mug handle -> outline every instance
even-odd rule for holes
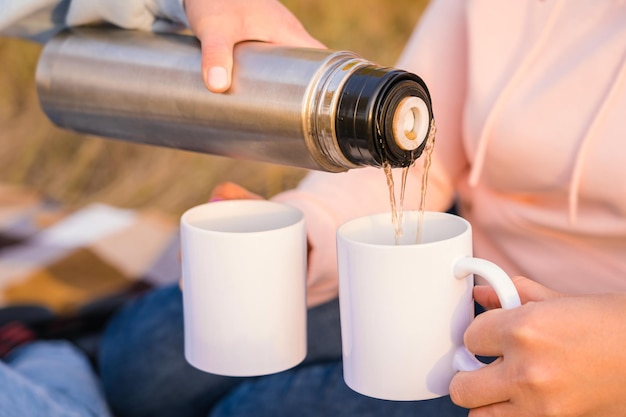
[[[461,280],[471,274],[480,275],[491,285],[499,299],[503,309],[512,309],[521,306],[521,301],[518,292],[509,276],[500,267],[493,263],[484,259],[468,257],[458,259],[454,266],[454,277]],[[463,346],[455,351],[454,360],[454,366],[456,370],[463,371],[473,371],[486,365],[481,362],[470,352]]]

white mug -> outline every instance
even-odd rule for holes
[[[185,212],[181,219],[181,230],[185,357],[190,364],[209,373],[232,376],[250,376],[270,374],[288,369],[300,363],[306,355],[306,234],[303,213],[295,208],[265,200],[229,200],[200,205]]]
[[[472,257],[471,225],[463,218],[446,213],[424,212],[421,242],[416,244],[418,212],[406,212],[403,216],[403,235],[398,245],[395,244],[395,233],[389,213],[363,217],[348,222],[340,227],[337,232],[340,311],[343,352],[344,380],[349,387],[362,394],[375,398],[398,401],[431,399],[449,394],[449,383],[458,370],[472,370],[483,365],[464,348],[463,336],[474,315],[472,292],[474,273],[485,278],[496,291],[504,308],[513,308],[520,305],[519,296],[511,280],[501,268],[488,261]]]

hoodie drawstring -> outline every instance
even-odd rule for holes
[[[615,98],[626,75],[626,51],[624,51],[620,65],[609,88],[608,93],[590,124],[583,137],[577,153],[568,191],[569,213],[569,219],[572,224],[575,220],[577,215],[578,205],[578,198],[583,169],[584,160],[588,150],[594,139],[599,136],[596,132],[604,120],[607,112],[610,108],[612,103]]]
[[[534,61],[546,42],[564,3],[564,0],[558,0],[547,20],[543,30],[530,51],[525,57],[510,80],[501,91],[494,103],[485,121],[479,137],[477,151],[469,177],[469,184],[472,188],[477,185],[484,167],[487,148],[495,121],[512,92]],[[568,189],[568,200],[569,220],[572,224],[576,220],[579,202],[579,194],[583,171],[584,163],[587,153],[598,134],[597,133],[620,88],[626,77],[626,51],[625,51],[613,80],[609,87],[605,100],[601,104],[595,116],[590,123],[581,141],[577,151]]]
[[[483,170],[487,147],[496,118],[499,114],[512,92],[534,61],[546,42],[550,33],[553,28],[564,2],[563,0],[558,0],[547,20],[543,30],[530,51],[525,57],[509,81],[500,92],[487,116],[479,137],[477,150],[470,173],[469,180],[469,184],[472,188],[477,185]]]

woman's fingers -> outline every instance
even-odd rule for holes
[[[450,384],[450,396],[453,402],[458,405],[467,408],[476,408],[508,401],[510,399],[511,381],[507,381],[502,362],[500,358],[490,364],[480,369],[469,372],[459,372],[455,375]]]
[[[237,184],[230,182],[227,182],[216,185],[210,196],[209,202],[224,200],[251,199],[263,199],[263,197],[257,194],[251,192],[245,188]]]
[[[185,0],[185,5],[191,29],[201,42],[202,52],[202,75],[207,88],[214,92],[223,92],[230,88],[232,78],[234,46],[239,42],[253,40],[300,47],[324,47],[321,43],[310,36],[296,17],[281,3],[276,0]]]

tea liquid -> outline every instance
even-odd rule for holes
[[[394,180],[392,174],[392,168],[387,162],[383,163],[383,167],[386,177],[389,193],[392,221],[395,233],[395,242],[396,246],[400,243],[400,239],[403,234],[402,223],[404,198],[408,173],[410,166],[403,168],[399,200],[396,201]]]
[[[425,209],[425,205],[429,170],[432,162],[432,154],[435,144],[436,126],[432,118],[425,148],[423,152],[424,156],[424,167],[422,177],[421,194],[418,218],[416,239],[416,243],[421,243],[422,239],[423,220]]]
[[[403,169],[401,179],[399,200],[396,200],[395,185],[390,164],[385,162],[382,166],[385,174],[389,193],[392,222],[395,233],[395,244],[398,245],[403,234],[402,223],[404,199],[408,174],[411,164]],[[416,244],[421,242],[423,218],[424,213],[427,188],[428,174],[432,161],[432,153],[434,148],[436,131],[436,127],[433,119],[431,123],[424,151],[424,169],[422,174],[421,191],[421,197],[419,205],[419,209],[416,240]]]

